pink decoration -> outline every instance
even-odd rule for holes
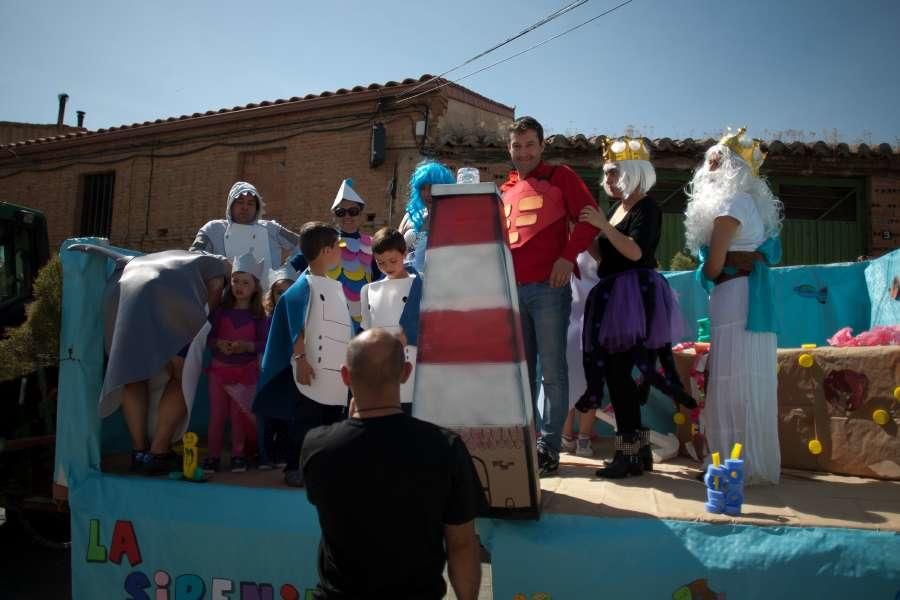
[[[892,326],[877,326],[854,337],[852,334],[852,328],[845,327],[836,332],[832,337],[827,340],[830,345],[838,347],[856,347],[869,346],[900,345],[900,325]]]

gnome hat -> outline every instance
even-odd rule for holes
[[[233,263],[232,272],[245,272],[251,274],[258,280],[262,280],[262,278],[264,267],[264,261],[256,259],[254,255],[248,251],[241,255],[233,258]]]
[[[344,179],[336,195],[331,208],[332,211],[338,207],[341,201],[346,200],[360,205],[365,206],[365,202],[352,187],[352,179]]]

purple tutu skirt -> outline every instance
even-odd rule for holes
[[[585,353],[592,351],[586,344],[594,345],[610,353],[626,351],[637,346],[652,350],[680,341],[684,331],[684,323],[676,297],[666,280],[657,271],[650,269],[633,269],[603,278],[591,291],[586,302],[583,341]]]

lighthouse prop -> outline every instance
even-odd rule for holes
[[[415,417],[455,430],[465,441],[483,485],[491,517],[502,518],[538,518],[540,503],[533,415],[511,254],[506,244],[506,232],[499,192],[493,183],[434,185],[419,331],[419,343],[413,407]]]

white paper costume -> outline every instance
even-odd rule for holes
[[[362,317],[362,329],[383,328],[395,334],[404,333],[408,342],[405,346],[405,360],[414,367],[406,382],[401,385],[401,403],[412,403],[415,377],[415,368],[417,352],[416,337],[411,338],[414,332],[407,332],[401,324],[404,311],[413,297],[413,285],[417,283],[421,287],[418,275],[412,274],[402,279],[385,278],[368,284],[362,288],[361,295]]]
[[[310,385],[296,384],[301,393],[321,404],[337,406],[345,406],[348,399],[347,387],[341,377],[340,368],[346,361],[347,346],[352,336],[351,318],[341,282],[308,273],[304,275],[309,285],[309,292],[304,331],[305,351],[306,359],[315,372]],[[296,382],[296,362],[292,357],[291,366]]]

